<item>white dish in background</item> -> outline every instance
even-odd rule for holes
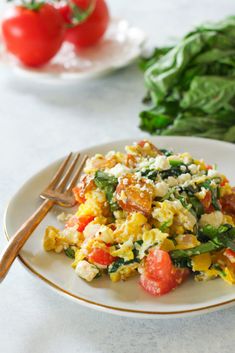
[[[125,282],[112,283],[107,276],[99,279],[90,284],[77,277],[76,273],[70,266],[71,260],[65,256],[43,251],[42,242],[44,231],[47,225],[62,226],[57,223],[55,212],[51,211],[31,236],[20,253],[19,259],[26,267],[30,271],[59,293],[63,294],[69,299],[73,299],[83,305],[115,314],[140,318],[171,318],[203,313],[230,306],[235,304],[235,287],[227,284],[222,280],[218,279],[211,281],[198,283],[191,279],[185,282],[174,291],[161,297],[153,297],[144,291],[138,284],[138,275]],[[209,163],[217,163],[220,171],[229,177],[231,184],[235,185],[235,170],[233,159],[235,152],[235,145],[219,141],[186,137],[156,137],[151,139],[160,148],[172,148],[178,152],[188,151],[197,158],[203,158]],[[7,237],[11,237],[17,229],[32,213],[40,203],[38,195],[51,178],[60,161],[57,161],[36,174],[24,184],[11,200],[5,214],[5,228]],[[133,140],[124,140],[85,149],[81,152],[90,156],[96,153],[105,153],[111,150],[123,150],[124,146],[133,142]]]
[[[0,43],[0,63],[21,77],[49,83],[59,83],[68,82],[97,77],[126,66],[138,58],[141,53],[142,47],[146,37],[143,31],[138,28],[131,26],[126,20],[120,19],[112,19],[108,29],[103,39],[96,45],[82,51],[76,54],[73,45],[65,42],[56,56],[47,64],[40,68],[36,69],[28,68],[22,65],[12,56],[8,54],[4,48],[4,45]]]

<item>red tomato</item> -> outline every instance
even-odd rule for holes
[[[234,251],[231,249],[227,248],[224,252],[224,254],[232,264],[235,264],[235,251]]]
[[[72,23],[74,22],[70,19],[74,16],[71,7],[68,5],[61,6],[59,9],[61,13],[64,18],[65,22],[71,25],[66,31],[65,40],[74,44],[78,49],[88,47],[93,45],[97,43],[101,38],[104,34],[108,26],[109,22],[109,13],[108,8],[104,0],[94,0],[94,8],[91,14],[82,22],[73,26]],[[89,6],[93,0],[71,0],[71,2],[78,6],[81,10],[88,10]]]
[[[73,227],[77,225],[77,229],[79,232],[83,232],[85,228],[90,222],[94,220],[95,217],[91,215],[86,215],[88,216],[82,216],[78,217],[74,216],[69,219],[65,226],[66,228]]]
[[[50,60],[59,50],[62,44],[64,36],[64,22],[62,17],[58,10],[52,6],[45,3],[40,6],[38,10],[32,10],[25,7],[27,6],[16,6],[9,9],[4,18],[2,24],[2,33],[8,51],[13,54],[25,65],[33,67],[41,66]]]
[[[145,274],[141,274],[139,283],[143,288],[146,291],[150,294],[156,296],[160,296],[165,294],[172,290],[172,289],[168,284],[168,282],[166,282],[159,280],[158,281],[147,277]]]
[[[140,278],[140,285],[148,292],[153,295],[158,296],[165,294],[169,292],[175,288],[187,278],[189,271],[187,268],[182,269],[174,267],[168,253],[164,251],[156,249],[157,250],[151,250],[145,261],[145,268],[143,273]]]
[[[213,169],[214,168],[210,165],[206,165],[206,169],[209,170]]]
[[[214,208],[211,204],[212,200],[212,196],[211,191],[208,190],[206,193],[205,197],[201,201],[202,204],[204,208],[205,213],[210,213],[214,211]]]
[[[93,263],[98,263],[96,264],[107,266],[114,262],[117,259],[111,255],[110,255],[108,247],[107,246],[107,250],[105,250],[102,248],[94,248],[90,254],[89,255],[88,260]]]
[[[175,269],[174,273],[171,278],[170,280],[166,280],[162,279],[155,280],[148,277],[145,273],[141,274],[140,279],[140,284],[143,288],[146,291],[151,294],[155,296],[160,296],[164,294],[168,293],[174,289],[187,278],[189,274],[189,270],[187,269]]]
[[[145,264],[145,272],[146,274],[149,278],[157,280],[157,279],[166,277],[171,273],[172,267],[172,262],[169,255],[166,251],[155,249],[151,249],[146,259]]]

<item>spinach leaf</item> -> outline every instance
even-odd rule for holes
[[[101,190],[105,192],[106,197],[111,209],[111,211],[114,211],[118,209],[119,208],[117,203],[113,200],[113,196],[116,189],[118,183],[118,179],[114,176],[108,174],[102,171],[97,171],[95,175],[94,181],[97,187]]]
[[[212,203],[212,204],[216,211],[217,210],[221,210],[221,207],[219,201],[219,188],[211,185],[211,180],[209,179],[200,185],[202,186],[206,189],[211,191]]]
[[[167,157],[173,155],[173,152],[166,149],[160,149],[161,152]]]
[[[139,263],[140,261],[139,257],[138,259],[139,253],[139,251],[136,246],[138,243],[138,245],[142,245],[143,241],[141,240],[134,242],[133,252],[134,256],[134,259],[126,261],[122,258],[120,258],[114,262],[110,265],[109,265],[108,269],[108,273],[113,273],[118,271],[121,266],[126,265],[128,265],[134,263]]]
[[[181,258],[172,259],[172,261],[175,267],[182,268],[192,268],[192,266],[191,259],[188,257],[179,257]]]
[[[136,258],[131,260],[126,261],[125,262],[123,258],[119,258],[119,259],[110,265],[109,265],[108,269],[108,273],[114,273],[118,271],[120,267],[128,265],[133,263],[140,262],[140,260]]]
[[[68,249],[64,249],[64,251],[67,257],[71,258],[72,259],[76,258],[75,257],[75,251],[70,247],[66,248]]]
[[[204,208],[202,204],[198,199],[197,197],[193,196],[189,196],[189,201],[192,205],[192,207],[196,214],[198,218],[204,213]]]
[[[189,258],[193,256],[198,255],[209,252],[213,251],[218,250],[224,246],[222,246],[217,244],[212,241],[207,241],[209,242],[203,243],[201,244],[196,247],[190,249],[182,250],[174,250],[170,251],[170,255],[172,259],[172,260],[176,260],[185,258]]]
[[[164,47],[162,48],[155,48],[154,51],[147,56],[146,57],[142,56],[139,61],[139,66],[141,70],[146,71],[151,65],[155,63],[155,61],[159,59],[168,52],[171,48],[172,47]]]
[[[178,160],[170,160],[169,163],[171,166],[176,167],[185,165],[182,161]]]
[[[172,166],[170,169],[166,170],[160,172],[160,174],[163,180],[164,179],[165,179],[169,177],[170,176],[174,177],[178,177],[180,175],[184,173],[188,173],[188,168],[185,164],[186,168],[186,171],[182,171],[181,166],[182,165],[175,165],[177,166]]]
[[[232,226],[228,224],[225,224],[221,226],[217,228],[216,228],[210,225],[208,225],[199,230],[199,237],[203,239],[207,238],[208,239],[212,240],[217,245],[222,247],[229,248],[235,251],[235,227]]]
[[[157,170],[147,169],[141,172],[141,176],[147,177],[147,178],[151,180],[155,180],[158,174],[158,171]]]

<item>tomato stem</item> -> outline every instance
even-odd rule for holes
[[[24,8],[25,7],[27,9],[35,11],[41,10],[40,9],[45,2],[44,0],[39,0],[41,1],[35,0],[26,1],[28,0],[23,0],[21,1]],[[14,2],[14,0],[6,0],[9,2]]]

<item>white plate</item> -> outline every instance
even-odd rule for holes
[[[55,213],[51,212],[36,230],[20,253],[19,259],[28,269],[47,284],[68,298],[76,300],[80,304],[116,314],[141,318],[177,317],[212,311],[224,307],[235,304],[235,292],[234,287],[227,284],[222,280],[218,279],[202,283],[198,283],[190,279],[174,291],[159,298],[153,297],[146,293],[138,286],[138,276],[125,282],[113,283],[106,277],[97,280],[90,284],[77,277],[74,271],[70,266],[71,260],[64,255],[44,251],[42,247],[42,239],[46,225],[62,226],[57,223]],[[186,137],[158,137],[150,139],[160,148],[173,148],[178,152],[188,151],[198,158],[203,158],[209,163],[217,163],[221,172],[227,175],[233,184],[235,184],[235,170],[233,159],[235,152],[235,146],[231,144],[212,140]],[[40,203],[38,196],[40,192],[49,181],[60,161],[57,161],[44,169],[27,181],[11,200],[7,209],[5,217],[5,228],[9,238]],[[96,153],[104,153],[110,150],[123,150],[124,146],[133,142],[133,140],[124,140],[94,147],[81,151],[91,156]]]
[[[6,52],[3,45],[0,44],[0,63],[12,69],[12,71],[21,77],[49,83],[63,83],[96,77],[103,75],[128,65],[140,56],[142,46],[146,38],[144,32],[136,27],[132,27],[126,20],[120,19],[112,19],[108,29],[103,39],[97,45],[79,52],[77,55],[73,45],[65,42],[57,55],[46,65],[39,69],[33,69],[27,68],[19,64],[19,62]]]

